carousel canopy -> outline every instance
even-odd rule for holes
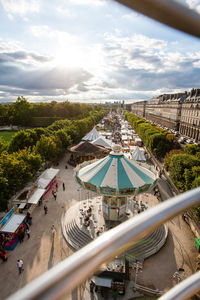
[[[144,151],[141,151],[139,147],[137,146],[136,146],[132,154],[132,158],[136,160],[137,161],[146,161],[145,154],[144,156]]]
[[[82,155],[86,155],[91,154],[104,152],[105,150],[106,149],[102,147],[89,142],[90,141],[85,141],[81,142],[77,145],[69,148],[69,151],[73,153],[76,153]]]
[[[156,180],[156,176],[152,172],[145,168],[140,166],[134,161],[127,158],[120,152],[112,151],[109,155],[104,158],[93,163],[83,168],[76,172],[76,178],[79,183],[86,188],[91,190],[97,192],[107,195],[112,195],[125,196],[134,194],[136,192],[138,193],[146,191]]]
[[[100,133],[96,130],[95,126],[91,131],[82,138],[82,141],[93,141],[97,139],[99,136],[100,138]]]
[[[107,138],[107,140],[102,136],[100,136],[100,137],[93,141],[92,144],[98,145],[103,147],[106,148],[111,149],[111,144]]]

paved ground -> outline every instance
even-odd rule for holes
[[[61,232],[61,227],[60,220],[64,211],[81,199],[86,199],[93,194],[86,191],[81,190],[73,177],[73,168],[65,169],[67,158],[66,156],[60,163],[58,167],[60,168],[58,196],[55,202],[50,192],[47,196],[47,198],[43,204],[46,203],[48,207],[48,214],[44,216],[43,206],[37,206],[33,213],[33,225],[30,227],[31,231],[31,236],[29,240],[26,238],[22,244],[18,244],[16,248],[8,253],[8,260],[5,264],[0,260],[0,298],[4,299],[11,294],[67,257],[72,254],[71,250],[67,246]],[[186,277],[190,275],[194,270],[194,263],[197,253],[194,244],[194,237],[185,223],[183,222],[181,217],[177,217],[169,222],[169,236],[165,245],[157,254],[147,259],[144,264],[143,272],[139,273],[138,278],[138,283],[157,288],[165,291],[169,289],[176,283],[173,278],[173,274],[178,268],[182,267],[185,269]],[[87,293],[85,297],[83,291],[77,290],[70,295],[64,298],[70,300],[76,300],[101,299],[99,295],[90,298],[91,294]],[[18,258],[22,258],[24,262],[24,272],[19,276],[16,264]],[[55,223],[56,231],[55,243],[53,245],[50,228]],[[66,190],[62,191],[62,181],[65,181]],[[132,278],[134,281],[134,269],[132,272]],[[130,299],[126,297],[122,299]]]

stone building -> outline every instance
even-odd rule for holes
[[[191,138],[197,142],[200,141],[200,89],[192,89],[185,100],[182,105],[181,115],[180,122],[180,126],[179,133],[183,135]]]
[[[131,105],[131,112],[139,117],[145,118],[150,121],[163,127],[179,132],[180,134],[190,138],[198,142],[200,141],[200,89],[192,89],[190,93],[184,92],[185,93],[167,94],[160,95],[149,100],[145,101],[136,102]]]

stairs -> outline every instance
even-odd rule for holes
[[[79,228],[74,218],[73,220],[66,224],[62,224],[65,226],[62,226],[64,236],[67,243],[76,251],[85,246],[93,240],[89,235]]]
[[[165,224],[155,230],[150,234],[135,243],[129,250],[124,253],[125,257],[131,262],[132,259],[141,261],[159,251],[164,244],[166,240],[168,233],[168,228]]]
[[[68,245],[75,251],[76,251],[87,245],[89,243],[94,240],[90,231],[91,228],[87,229],[84,227],[80,221],[80,211],[78,205],[74,205],[64,214],[61,220],[63,234]],[[159,251],[164,244],[167,238],[168,233],[168,229],[167,225],[163,225],[158,228],[151,233],[146,236],[133,244],[130,249],[121,255],[122,258],[126,258],[130,263],[134,263],[134,261],[139,261],[143,262],[143,260]]]

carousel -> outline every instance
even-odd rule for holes
[[[97,145],[94,144],[88,141],[82,141],[77,145],[68,147],[68,151],[69,151],[71,155],[69,160],[68,163],[75,166],[85,161],[89,161],[94,159],[98,159],[104,157],[109,153],[109,150],[101,146]]]
[[[113,151],[109,155],[82,168],[80,164],[76,170],[76,178],[79,184],[84,188],[102,195],[102,205],[103,215],[106,220],[115,221],[121,221],[125,216],[129,196],[135,196],[141,193],[148,191],[150,187],[156,183],[156,174],[145,168],[137,164],[136,161],[128,159],[122,152],[120,145],[113,145]]]

